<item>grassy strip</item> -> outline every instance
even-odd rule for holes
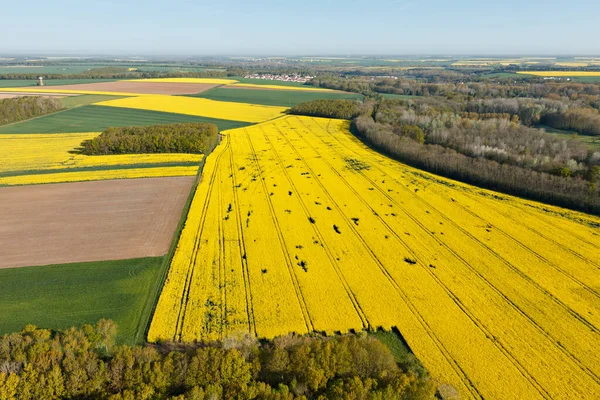
[[[107,107],[91,105],[87,105],[29,120],[5,126],[0,127],[0,134],[50,133],[101,132],[109,127],[132,126],[145,126],[159,124],[190,122],[204,122],[216,124],[220,131],[252,125],[245,122],[231,121],[172,113],[114,107]]]
[[[163,258],[160,268],[160,274],[152,290],[147,297],[145,305],[140,314],[140,318],[134,336],[134,343],[143,343],[146,339],[150,324],[170,268],[171,263],[173,258],[193,200],[202,175],[203,169],[205,165],[207,157],[212,153],[218,144],[217,142],[205,155],[200,163],[195,181],[191,189],[185,204],[168,252]]]
[[[0,269],[0,334],[19,331],[28,324],[54,329],[63,329],[88,323],[93,324],[100,318],[108,318],[114,320],[120,327],[118,337],[119,343],[135,344],[135,329],[139,325],[147,295],[156,284],[165,257],[153,257],[127,260],[74,263],[58,265]]]
[[[99,95],[79,95],[77,96],[71,96],[65,97],[60,99],[60,101],[65,108],[69,109],[81,106],[88,105],[99,102],[104,101],[114,100],[123,98],[128,96]]]
[[[338,92],[340,93],[299,91],[250,89],[242,89],[217,87],[210,90],[193,95],[188,95],[188,97],[199,97],[217,101],[236,102],[262,105],[291,107],[304,102],[320,99],[355,99],[359,100],[364,97],[359,94]]]
[[[134,164],[106,165],[97,166],[54,168],[56,169],[36,170],[25,170],[4,172],[0,172],[0,178],[4,177],[8,177],[30,175],[39,175],[69,172],[103,171],[138,169],[169,167],[185,167],[198,165],[196,162],[172,162],[170,163],[156,163]]]

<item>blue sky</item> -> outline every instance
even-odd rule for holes
[[[381,1],[347,0],[264,1],[253,3],[237,0],[204,1],[180,0],[59,0],[53,1],[30,0],[5,2],[0,11],[1,20],[0,53],[29,52],[61,53],[207,55],[223,54],[252,55],[273,55],[424,54],[531,54],[600,54],[600,1],[512,0],[498,1],[385,0]]]

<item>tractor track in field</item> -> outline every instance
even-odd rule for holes
[[[256,166],[264,192],[273,224],[274,223],[283,253],[286,260],[288,271],[294,287],[299,305],[301,309],[307,331],[310,332],[314,331],[314,325],[308,312],[307,304],[298,281],[296,273],[293,266],[293,263],[287,250],[285,239],[278,220],[274,210],[264,178],[264,174],[261,167],[258,156],[255,151],[254,146],[246,129],[244,129],[244,132],[253,156],[253,160]]]
[[[600,378],[592,371],[578,358],[568,351],[564,346],[560,345],[560,341],[556,339],[515,303],[509,298],[499,289],[479,272],[471,267],[469,263],[437,237],[431,234],[430,230],[414,217],[399,203],[376,183],[370,178],[361,173],[369,183],[375,187],[387,198],[403,211],[406,216],[414,222],[428,235],[447,249],[447,250],[461,261],[463,265],[483,281],[521,315],[525,318],[545,337],[564,354],[580,367],[588,375],[598,383],[600,383]],[[455,222],[449,219],[438,210],[430,204],[416,195],[413,191],[406,189],[403,185],[399,184],[410,196],[414,197],[435,211],[445,220],[472,239],[487,248],[487,246],[474,237],[469,233],[457,226]],[[544,289],[539,287],[540,291],[553,300],[574,318],[587,326],[594,332],[598,333],[594,326],[590,324],[577,313],[564,304],[558,299]],[[511,270],[523,277],[526,281],[533,282],[537,288],[537,283],[528,277],[513,266]],[[354,150],[350,149],[344,144],[333,134],[331,134],[341,146],[358,155]],[[393,179],[389,174],[377,167],[380,172]],[[499,259],[505,264],[509,262],[501,258]],[[501,257],[491,249],[488,250],[494,254]]]
[[[338,263],[320,231],[315,224],[312,224],[313,229],[324,249],[330,261],[330,262],[342,284],[346,293],[362,323],[364,329],[371,326],[365,313],[356,298],[356,294],[353,292],[343,274]],[[275,154],[283,172],[295,193],[298,193],[298,200],[302,207],[306,217],[309,218],[311,215],[305,202],[299,194],[300,192],[292,180],[282,162],[279,154],[269,139],[262,126],[260,128],[273,153]],[[278,130],[280,134],[282,133]]]
[[[454,359],[434,332],[434,331],[412,302],[377,256],[370,248],[368,244],[352,224],[346,221],[347,225],[361,243],[379,269],[413,314],[415,318],[419,321],[440,352],[454,371],[474,397],[484,398],[483,394],[479,391],[474,383],[463,369]],[[363,198],[357,195],[353,187],[326,161],[325,161],[336,175],[343,181],[368,208],[372,210],[371,206],[366,204]],[[330,196],[327,190],[325,191],[340,213],[344,215],[336,201]],[[301,159],[303,158],[294,146],[292,146]],[[322,156],[313,146],[313,150],[322,158]],[[315,175],[311,168],[307,166],[314,177]]]
[[[176,341],[182,341],[183,330],[191,288],[191,284],[194,277],[202,234],[204,230],[204,226],[207,212],[214,187],[214,181],[217,174],[218,168],[216,168],[224,152],[223,150],[217,157],[215,161],[215,167],[211,174],[209,185],[209,189],[203,205],[201,216],[201,221],[196,233],[193,252],[190,263],[189,263],[181,299],[182,299],[178,314],[174,339]],[[230,146],[228,142],[226,146]]]
[[[232,182],[232,187],[237,217],[237,225],[238,237],[240,240],[240,251],[241,249],[240,259],[243,271],[245,296],[246,296],[246,311],[248,318],[249,331],[257,337],[256,322],[254,312],[253,301],[251,289],[251,285],[249,271],[246,254],[247,255],[245,239],[243,231],[242,220],[239,198],[237,190],[237,183],[233,157],[233,152],[231,144],[230,145],[231,138],[227,138],[230,166],[231,164]]]

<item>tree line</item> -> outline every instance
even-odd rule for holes
[[[356,117],[361,114],[362,108],[362,103],[354,100],[337,99],[335,100],[316,100],[302,103],[294,106],[288,110],[288,114],[303,115],[331,118],[344,119],[351,119]]]
[[[54,98],[48,97],[25,96],[13,98],[0,99],[0,125],[12,123],[44,115],[58,111],[64,108],[63,107],[59,100]]]
[[[360,115],[353,119],[352,130],[367,143],[405,163],[444,176],[491,189],[552,204],[593,213],[600,214],[600,152],[589,150],[587,146],[577,141],[558,138],[539,129],[526,126],[509,111],[499,108],[468,108],[444,98],[437,97],[409,100],[369,100],[356,108]],[[335,114],[336,103],[325,101],[320,102],[322,113],[316,113],[313,106],[309,115],[323,116]],[[500,98],[486,101],[503,103]],[[344,106],[340,114],[347,114]]]
[[[0,400],[75,399],[140,400],[168,399],[172,400],[237,399],[291,400],[310,399],[417,399],[434,398],[435,384],[418,363],[398,365],[386,345],[365,334],[338,336],[330,338],[315,336],[310,337],[290,335],[260,342],[249,336],[227,338],[220,342],[187,344],[165,344],[137,346],[116,345],[117,326],[110,320],[100,320],[95,326],[87,325],[62,331],[54,331],[27,326],[21,332],[3,336],[0,340]]]
[[[176,124],[163,124],[150,126],[132,127],[112,127],[105,130],[98,137],[82,142],[82,153],[88,155],[131,154],[176,153],[209,154],[214,148],[218,140],[218,129],[215,124],[203,123],[180,123]]]
[[[45,80],[65,79],[139,79],[162,78],[222,78],[230,76],[227,71],[182,71],[178,72],[158,71],[143,70],[143,68],[133,71],[123,68],[109,67],[111,68],[98,68],[79,73],[67,74],[56,74],[24,73],[10,73],[0,74],[0,80],[37,80],[39,76],[43,76]]]

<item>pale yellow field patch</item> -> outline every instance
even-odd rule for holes
[[[14,176],[4,177],[0,177],[0,186],[32,185],[37,184],[59,183],[121,179],[129,179],[159,177],[192,176],[196,175],[198,171],[198,166],[185,166],[183,167],[164,167],[134,168],[96,171],[78,171]]]
[[[187,83],[210,84],[214,84],[221,85],[232,84],[238,82],[237,80],[228,79],[206,78],[152,78],[148,79],[144,79],[126,80],[123,81],[134,82],[146,82],[169,83]]]
[[[206,117],[227,120],[250,122],[262,122],[280,116],[286,109],[285,107],[267,106],[242,103],[216,101],[207,99],[178,96],[154,95],[147,95],[134,98],[126,98],[96,103],[99,106],[105,106],[140,109]]]
[[[44,87],[36,87],[34,88],[0,88],[0,93],[5,92],[32,93],[37,95],[43,93],[71,94],[88,94],[103,95],[126,96],[144,96],[144,94],[138,93],[111,92],[103,91],[77,90],[68,90],[52,89],[48,89]]]

